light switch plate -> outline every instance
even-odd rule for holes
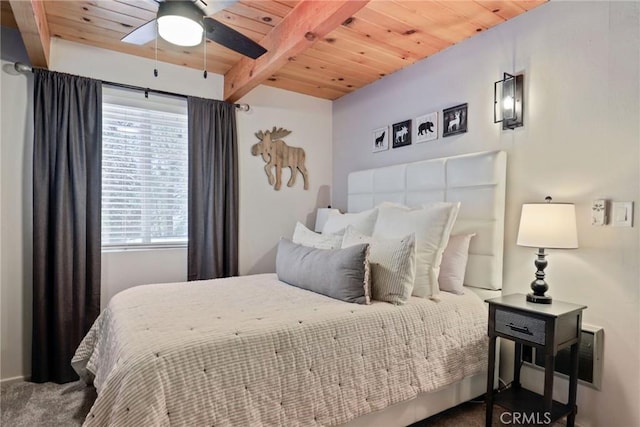
[[[633,202],[612,202],[612,213],[611,217],[613,226],[622,227],[633,227]]]
[[[606,209],[607,203],[606,205],[606,200],[602,199],[593,200],[592,207],[592,226],[604,226],[607,220]]]

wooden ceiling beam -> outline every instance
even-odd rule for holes
[[[0,0],[0,25],[13,28],[17,28],[17,24],[15,21],[11,7],[7,0]]]
[[[235,102],[275,73],[283,66],[288,63],[290,57],[296,56],[312,46],[315,42],[324,37],[365,6],[370,0],[335,0],[331,1],[301,0],[289,14],[262,39],[260,43],[268,52],[256,60],[244,57],[225,74],[224,85],[224,99],[229,102]]]
[[[32,66],[39,67],[48,68],[50,47],[50,37],[43,0],[10,0],[10,4],[19,30],[21,34],[28,56]]]

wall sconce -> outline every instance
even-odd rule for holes
[[[512,129],[523,126],[523,74],[515,76],[504,72],[503,79],[494,83],[494,123],[502,123],[503,130]],[[502,118],[498,119],[499,115]]]

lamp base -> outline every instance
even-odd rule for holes
[[[540,295],[535,295],[531,293],[526,295],[526,300],[529,302],[541,304],[551,304],[552,300],[552,296]]]

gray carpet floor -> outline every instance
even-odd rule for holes
[[[0,406],[1,412],[0,425],[8,427],[28,427],[43,426],[62,427],[81,426],[96,397],[95,389],[79,381],[62,385],[50,383],[38,384],[22,382],[2,387],[0,393]],[[413,427],[480,427],[484,425],[485,404],[468,402],[410,426]],[[501,426],[499,419],[500,411],[494,407],[494,426]],[[561,424],[555,422],[554,426]]]
[[[87,386],[81,381],[61,385],[52,383],[37,384],[28,382],[17,383],[7,386],[2,386],[0,393],[1,425],[9,427],[48,426],[63,427],[80,426],[84,420],[96,397],[95,389]]]

